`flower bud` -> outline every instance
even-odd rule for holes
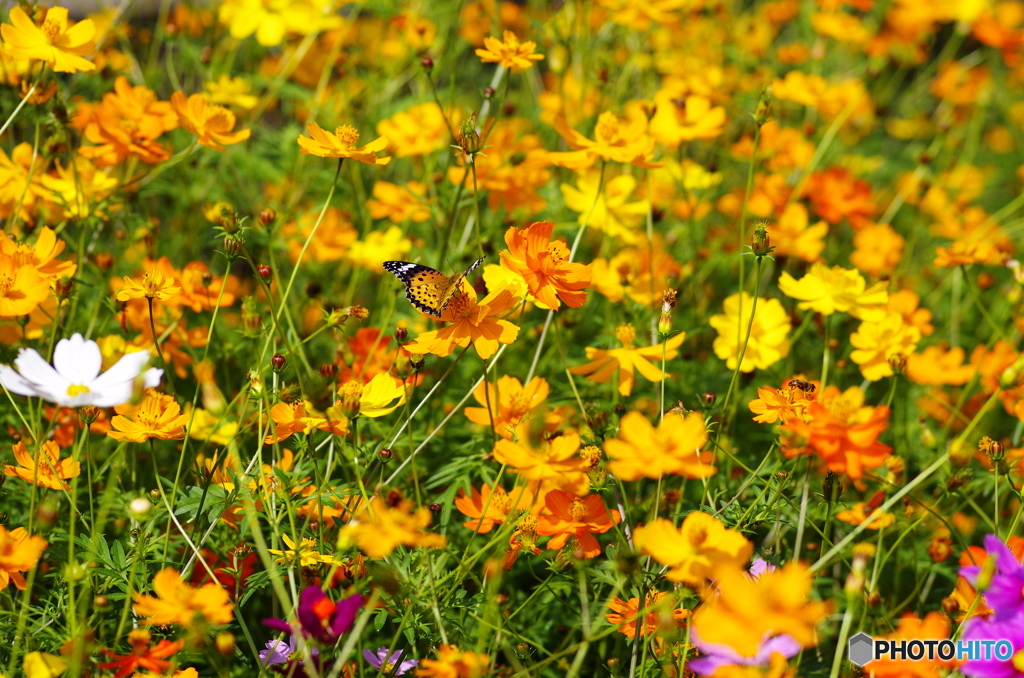
[[[243,334],[248,337],[253,338],[259,337],[262,331],[262,320],[260,315],[257,311],[257,303],[254,297],[244,297],[242,302],[241,317],[241,325]]]
[[[83,424],[90,425],[100,416],[101,410],[94,406],[89,405],[78,408],[78,415]]]
[[[960,606],[956,599],[951,596],[944,598],[942,598],[941,605],[943,611],[951,620],[955,620],[959,615],[961,611]]]
[[[493,98],[495,94],[495,89],[489,86],[484,88],[482,93],[484,98],[489,100]]]
[[[145,497],[137,497],[128,504],[129,515],[136,520],[142,521],[142,520],[146,519],[153,506],[149,499]]]
[[[378,456],[382,463],[386,463],[390,462],[393,458],[393,453],[391,449],[387,448],[383,448],[378,452]]]
[[[436,503],[431,503],[429,506],[429,510],[434,513],[439,513],[442,509],[442,505],[438,503],[434,502]]]
[[[320,375],[326,379],[330,380],[335,378],[338,372],[338,368],[337,364],[331,363],[324,363],[319,368]]]
[[[408,339],[408,331],[404,326],[396,328],[394,336],[395,340],[398,344],[404,344]]]
[[[225,657],[233,655],[235,650],[236,642],[235,636],[231,633],[227,631],[222,631],[215,637],[215,646],[218,653]]]
[[[271,364],[272,368],[275,373],[280,374],[284,369],[287,363],[287,359],[283,354],[275,353],[271,359]]]
[[[933,562],[940,563],[948,559],[952,552],[952,541],[947,537],[939,537],[933,539],[930,543],[928,549],[928,553]]]
[[[481,150],[481,139],[476,129],[477,125],[477,116],[475,112],[470,115],[468,119],[461,124],[459,133],[457,139],[457,145],[466,155],[471,157]]]
[[[770,238],[764,223],[760,223],[755,228],[754,234],[751,239],[751,250],[755,256],[760,257],[766,256],[770,254],[774,251],[774,247],[770,244]]]
[[[234,235],[230,235],[224,238],[224,254],[229,260],[233,260],[241,256],[244,244],[244,239]]]
[[[256,268],[257,274],[264,283],[268,285],[273,281],[273,270],[269,265],[263,264],[259,264]]]
[[[65,566],[64,573],[65,579],[72,582],[79,582],[85,579],[87,575],[87,571],[85,567],[78,563],[72,563]]]
[[[212,284],[213,280],[213,275],[209,271],[205,271],[202,273],[201,280],[203,287],[208,287]]]
[[[108,608],[110,604],[110,601],[108,597],[104,595],[98,595],[94,597],[93,604],[96,609],[100,610],[104,610]]]
[[[73,280],[68,278],[61,278],[54,283],[54,291],[59,299],[67,299],[70,297],[73,290]]]
[[[888,364],[894,375],[900,375],[904,373],[907,363],[906,357],[899,353],[894,353],[887,357]]]
[[[160,488],[155,488],[149,491],[149,495],[152,501],[159,502],[162,496],[163,496],[162,492]]]
[[[42,501],[36,508],[36,518],[38,529],[44,531],[50,529],[56,522],[60,516],[60,511],[56,499],[51,496]]]
[[[709,408],[714,405],[717,398],[717,395],[713,392],[708,391],[702,394],[702,402],[705,407]]]
[[[421,61],[421,65],[423,69],[429,73],[433,70],[434,66],[434,62],[432,58],[428,57],[424,57]]]
[[[421,370],[424,364],[425,360],[425,356],[421,354],[411,354],[409,361],[415,373]]]
[[[772,111],[772,90],[770,86],[766,86],[762,90],[759,100],[754,113],[754,119],[759,128],[763,126],[770,118]]]
[[[664,338],[671,332],[672,322],[672,313],[677,303],[676,299],[677,295],[676,290],[668,289],[663,292],[662,297],[661,312],[658,322],[658,331]]]
[[[261,209],[258,215],[258,220],[263,226],[268,227],[272,225],[276,221],[277,215],[276,211],[272,208],[266,207]]]

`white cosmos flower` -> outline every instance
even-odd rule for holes
[[[21,349],[15,361],[16,371],[9,366],[0,365],[0,382],[11,392],[25,396],[39,397],[63,407],[80,407],[84,406],[111,407],[128,402],[132,399],[136,379],[141,375],[144,388],[150,388],[159,385],[163,370],[155,368],[143,370],[151,357],[147,351],[128,353],[101,375],[102,354],[96,342],[85,339],[77,333],[69,339],[62,339],[55,347],[52,366],[34,349]]]

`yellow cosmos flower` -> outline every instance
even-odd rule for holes
[[[670,520],[660,518],[645,526],[637,528],[633,541],[641,552],[651,556],[659,563],[670,568],[665,575],[669,580],[696,586],[713,577],[717,578],[719,570],[730,567],[741,568],[746,564],[753,551],[753,544],[736,531],[727,528],[716,518],[697,510],[687,515],[680,528],[676,528]]]
[[[561,183],[561,190],[568,208],[579,213],[578,222],[598,229],[610,236],[619,238],[625,244],[635,244],[639,238],[637,230],[644,221],[650,207],[650,202],[646,200],[627,202],[638,184],[636,179],[628,175],[621,175],[605,181],[603,187],[600,186],[599,171],[592,169],[577,176],[576,187]]]
[[[198,137],[198,143],[218,151],[225,151],[225,146],[242,142],[250,137],[251,129],[233,131],[236,123],[235,114],[221,106],[210,104],[204,94],[193,94],[186,98],[183,92],[177,91],[172,94],[171,103],[181,127]]]
[[[630,481],[645,477],[657,479],[667,474],[674,474],[693,479],[709,477],[717,471],[711,463],[712,453],[699,451],[707,442],[707,430],[702,416],[695,412],[687,415],[667,414],[656,428],[640,412],[629,412],[622,419],[617,437],[604,441],[604,449],[609,458],[608,471],[620,480]]]
[[[406,402],[406,392],[402,381],[385,372],[377,374],[365,385],[357,381],[349,381],[338,388],[342,411],[351,417],[358,415],[373,418],[379,417],[389,414]]]
[[[309,122],[306,128],[311,137],[300,135],[297,140],[302,154],[310,154],[327,158],[351,159],[358,162],[371,165],[387,165],[392,158],[385,156],[378,157],[376,153],[385,149],[388,144],[388,139],[382,136],[360,148],[356,146],[360,135],[353,126],[345,125],[339,126],[333,134],[326,133],[316,122]]]
[[[373,219],[387,219],[396,223],[401,223],[408,220],[418,223],[426,221],[432,217],[427,195],[427,186],[421,182],[409,181],[401,185],[383,181],[377,181],[373,188],[373,199],[368,200],[366,204]]]
[[[517,377],[501,376],[494,385],[484,381],[474,390],[473,395],[480,407],[467,407],[464,411],[465,416],[472,422],[491,427],[493,414],[493,430],[499,435],[510,440],[517,437],[517,430],[521,422],[529,420],[529,414],[547,399],[549,392],[548,382],[540,377],[534,377],[524,386]]]
[[[351,242],[345,258],[354,265],[376,273],[381,272],[384,261],[401,260],[412,250],[412,241],[405,237],[401,229],[397,226],[391,226],[385,230],[368,232],[362,239]]]
[[[781,274],[778,289],[788,296],[799,301],[798,307],[803,310],[812,310],[826,316],[838,312],[844,312],[863,320],[880,320],[885,314],[884,307],[888,299],[887,282],[880,282],[868,287],[861,273],[855,269],[846,269],[836,266],[831,268],[819,262],[814,264],[806,275],[797,282],[787,271]]]
[[[498,63],[505,68],[520,71],[532,67],[535,62],[543,59],[545,55],[534,53],[537,44],[532,41],[520,42],[517,36],[511,31],[505,30],[501,41],[490,36],[484,38],[484,48],[475,50],[476,55],[480,57],[483,63]]]
[[[662,90],[656,94],[654,100],[656,111],[650,122],[650,134],[655,140],[672,147],[697,139],[711,139],[723,133],[727,114],[722,106],[713,107],[710,100],[703,96],[695,95],[680,97],[667,90]]]
[[[865,321],[860,324],[857,331],[850,336],[850,343],[855,349],[850,355],[851,360],[859,366],[864,378],[870,381],[877,381],[885,377],[894,375],[889,359],[894,356],[906,358],[915,352],[921,336],[920,329],[907,323],[903,316],[897,313],[890,313],[877,322]]]
[[[674,359],[678,354],[678,349],[685,339],[685,333],[681,333],[669,339],[665,342],[642,348],[634,348],[633,343],[636,337],[635,329],[629,324],[623,324],[616,329],[616,336],[622,344],[622,348],[610,349],[585,348],[586,356],[591,362],[569,369],[572,374],[587,375],[588,380],[604,384],[618,371],[618,388],[620,395],[630,396],[634,383],[636,370],[649,381],[659,382],[668,375],[650,361],[660,361],[663,356],[667,359]]]
[[[304,538],[297,544],[289,535],[283,534],[282,538],[288,550],[267,549],[269,553],[280,556],[274,561],[279,564],[288,564],[296,562],[303,568],[310,567],[320,564],[332,564],[337,561],[333,556],[321,554],[316,549],[316,540],[309,538]]]
[[[28,265],[18,265],[14,257],[0,252],[0,317],[15,317],[30,314],[50,295],[50,282],[41,276],[35,267]]]
[[[380,496],[374,496],[370,503],[357,512],[353,521],[343,528],[339,538],[340,542],[354,542],[366,556],[373,558],[386,558],[399,546],[430,548],[443,548],[448,542],[443,535],[423,531],[431,524],[431,514],[429,509],[425,507],[413,510],[413,501],[405,499],[393,507],[388,506]]]
[[[746,347],[739,371],[749,372],[755,369],[765,369],[788,355],[790,350],[790,342],[788,335],[792,326],[788,314],[777,299],[758,298],[758,302]],[[754,300],[745,292],[727,297],[723,305],[724,313],[710,317],[709,323],[719,333],[712,345],[716,355],[726,361],[727,369],[734,370],[743,344],[736,342],[745,340]]]
[[[17,477],[31,484],[57,490],[70,490],[70,486],[64,480],[80,476],[80,463],[70,458],[60,459],[60,449],[56,442],[49,440],[44,442],[34,456],[29,453],[24,442],[20,442],[13,446],[12,451],[19,466],[5,465],[3,475]]]
[[[89,19],[70,25],[68,18],[68,8],[55,7],[45,11],[42,26],[36,26],[26,12],[18,5],[11,9],[9,16],[11,24],[0,24],[0,32],[4,43],[3,47],[7,55],[16,59],[44,61],[55,71],[70,73],[95,70],[95,64],[81,57],[93,54],[96,48],[94,38],[96,31],[94,23]]]
[[[221,74],[217,81],[209,81],[204,84],[207,100],[212,104],[225,106],[232,105],[244,110],[249,110],[255,107],[260,100],[257,96],[250,94],[252,87],[250,83],[241,77],[232,77],[227,74]]]
[[[166,277],[159,268],[154,268],[145,274],[140,282],[136,282],[128,276],[124,276],[124,287],[116,293],[117,301],[127,301],[133,299],[147,298],[165,301],[173,298],[181,292],[181,288],[173,285],[175,279]]]
[[[453,128],[458,124],[459,116],[454,113],[448,116],[448,120],[437,105],[433,103],[425,103],[412,106],[408,110],[399,112],[386,119],[380,121],[375,129],[379,135],[388,139],[388,144],[398,158],[422,155],[443,149],[451,140],[451,132],[449,128],[449,121]]]
[[[690,619],[703,642],[725,644],[744,656],[754,656],[767,635],[789,634],[804,647],[812,647],[817,641],[815,627],[831,610],[832,604],[810,600],[812,576],[806,564],[794,560],[782,567],[762,574],[755,579],[738,567],[723,567],[715,570],[716,587],[709,587],[703,595],[704,603]]]
[[[180,413],[180,408],[172,396],[162,394],[152,389],[148,389],[139,405],[125,404],[114,408],[118,414],[111,419],[111,430],[106,434],[115,440],[122,442],[144,442],[152,438],[163,440],[179,440],[185,437],[185,427],[189,421],[187,415]]]
[[[623,119],[610,112],[606,111],[599,116],[594,132],[595,136],[593,141],[570,127],[564,116],[557,117],[554,122],[555,128],[574,152],[549,153],[548,158],[553,164],[576,170],[590,168],[598,159],[636,165],[642,168],[659,168],[663,163],[651,161],[655,142],[646,134],[647,120],[642,114]]]
[[[165,568],[154,576],[152,584],[156,597],[137,593],[133,594],[134,600],[133,611],[142,618],[144,625],[161,625],[178,624],[190,627],[198,616],[213,624],[227,624],[233,620],[233,604],[229,602],[228,592],[219,584],[211,582],[195,589],[186,583],[178,572],[172,568]]]

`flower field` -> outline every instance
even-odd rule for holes
[[[1024,678],[1024,313],[1024,40],[1024,2],[1016,0],[562,0],[293,0],[125,3],[91,15],[21,0],[0,12],[0,678],[115,677],[756,678],[923,677]],[[918,644],[956,652],[885,652]]]

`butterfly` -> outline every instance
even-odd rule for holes
[[[461,273],[449,277],[434,269],[421,264],[399,261],[388,261],[383,263],[384,269],[392,273],[405,285],[407,298],[414,307],[426,314],[438,319],[459,290],[462,280],[483,262],[485,258],[481,257]]]

